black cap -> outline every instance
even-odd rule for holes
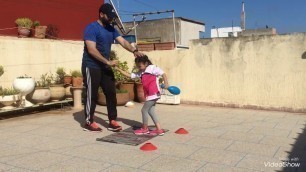
[[[104,5],[103,3],[99,9],[99,13],[103,12],[101,13],[106,14],[109,19],[112,20],[117,17],[117,16],[112,5],[108,3],[105,3]]]

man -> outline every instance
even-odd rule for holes
[[[117,116],[117,111],[116,106],[117,102],[116,95],[115,80],[113,72],[111,67],[118,65],[118,61],[111,61],[109,58],[112,42],[113,44],[115,39],[122,47],[129,51],[133,53],[136,58],[143,55],[127,41],[122,37],[121,37],[116,29],[110,25],[117,15],[113,11],[113,7],[107,3],[102,5],[99,9],[99,18],[97,21],[90,24],[86,27],[84,34],[84,43],[85,41],[82,63],[82,72],[84,79],[84,83],[86,90],[86,95],[84,111],[86,123],[83,130],[96,131],[103,131],[94,121],[94,115],[97,101],[98,97],[98,90],[100,85],[106,97],[107,107],[109,122],[108,130],[115,131],[119,131],[123,128],[116,122]]]

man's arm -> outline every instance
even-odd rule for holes
[[[120,45],[128,51],[133,53],[135,57],[139,57],[144,56],[144,54],[140,52],[138,52],[138,50],[134,47],[127,41],[121,36],[118,36],[116,39],[117,43],[118,41]]]
[[[118,61],[116,60],[110,61],[106,59],[106,58],[102,56],[100,52],[97,50],[96,46],[96,42],[87,40],[86,39],[85,43],[88,51],[90,55],[91,55],[98,60],[110,66],[114,66],[118,64]]]

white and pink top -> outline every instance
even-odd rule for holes
[[[131,73],[131,79],[140,78],[143,85],[144,93],[147,101],[152,100],[159,99],[160,97],[160,90],[157,77],[163,75],[164,73],[160,68],[155,65],[149,65],[144,72]]]

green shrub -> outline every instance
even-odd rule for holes
[[[39,26],[40,26],[40,22],[36,20],[37,21],[34,21],[33,25],[34,27]]]
[[[64,82],[64,78],[66,74],[65,69],[62,67],[58,67],[56,73],[55,83],[58,84],[63,84]]]
[[[2,89],[1,87],[0,91],[0,95],[3,96],[15,95],[20,93],[21,92],[13,88],[6,88]]]
[[[114,74],[116,82],[127,82],[132,81],[131,79],[122,74],[118,71],[113,69]],[[120,60],[117,67],[124,71],[128,72],[129,69],[126,61],[121,62]],[[119,60],[119,58],[118,58],[116,53],[113,51],[111,51],[110,54],[110,60]]]
[[[71,76],[74,77],[82,77],[82,74],[80,70],[74,70],[71,72]]]
[[[38,87],[49,87],[51,85],[53,78],[52,79],[52,74],[49,75],[47,72],[46,74],[42,74],[39,81],[37,81],[35,86]]]
[[[16,19],[15,23],[20,27],[24,27],[28,29],[32,28],[33,24],[33,21],[31,19],[27,18],[19,18],[17,19]]]

